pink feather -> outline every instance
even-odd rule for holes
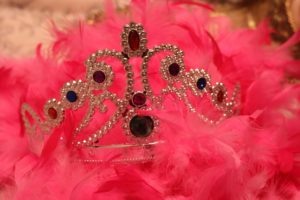
[[[36,57],[28,59],[18,59],[0,58],[0,199],[45,199],[49,200],[60,199],[168,199],[189,200],[200,199],[204,200],[279,199],[299,199],[300,177],[300,84],[292,86],[286,83],[286,74],[300,77],[299,68],[294,68],[300,63],[289,55],[288,47],[299,40],[299,33],[281,47],[270,46],[270,41],[268,24],[264,22],[255,30],[244,29],[234,30],[230,27],[230,21],[225,17],[210,17],[211,6],[190,1],[177,1],[173,3],[161,1],[135,0],[130,4],[130,14],[116,13],[113,3],[108,4],[105,19],[94,25],[89,25],[82,21],[64,31],[53,25],[52,32],[55,37],[49,54],[43,56],[41,49],[43,45],[38,45]],[[114,165],[106,163],[95,165],[87,165],[76,161],[85,155],[83,151],[74,152],[71,142],[72,133],[75,127],[80,121],[85,109],[67,112],[66,120],[49,135],[44,141],[36,140],[25,133],[20,113],[21,103],[26,102],[32,106],[39,116],[43,117],[43,104],[51,97],[59,97],[59,90],[65,82],[75,79],[84,79],[85,70],[84,62],[90,54],[99,49],[112,49],[121,50],[120,35],[123,25],[131,21],[142,22],[147,33],[149,47],[162,43],[169,43],[177,45],[184,51],[187,70],[200,67],[206,69],[212,76],[214,82],[223,81],[231,92],[235,83],[241,83],[241,101],[240,112],[216,126],[209,126],[200,120],[172,95],[166,96],[165,110],[154,110],[150,112],[161,120],[160,137],[166,142],[154,148],[155,158],[150,163],[129,164],[123,163]],[[117,81],[113,83],[111,90],[119,95],[124,93],[125,74],[121,64],[114,60],[108,60],[113,67]],[[159,74],[159,62],[166,54],[160,54],[151,61],[149,73],[156,92],[164,83]],[[99,143],[111,144],[124,141],[120,124]],[[97,129],[114,111],[113,105],[108,113],[100,117],[86,128],[88,132]],[[192,99],[199,109],[213,115],[210,108],[203,108],[208,102]],[[113,150],[107,153],[102,153],[103,158],[110,160],[119,156],[118,152]],[[134,66],[139,66],[140,59],[130,60]]]

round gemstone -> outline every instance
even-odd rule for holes
[[[218,103],[222,103],[224,99],[224,92],[221,90],[220,90],[217,95],[217,99]]]
[[[138,32],[135,30],[131,30],[129,33],[128,38],[128,42],[131,50],[135,51],[139,49],[140,43],[140,38]]]
[[[203,77],[202,77],[198,79],[197,82],[197,88],[201,90],[203,90],[206,86],[207,82],[205,78]]]
[[[132,101],[133,105],[137,106],[141,106],[145,105],[146,101],[146,96],[145,94],[141,92],[138,92],[134,94],[132,98]]]
[[[48,114],[51,119],[56,119],[58,115],[57,110],[54,108],[52,107],[48,109]]]
[[[77,99],[78,98],[76,93],[73,91],[68,91],[66,95],[67,100],[70,102],[75,102]]]
[[[129,125],[131,133],[136,137],[145,137],[149,136],[152,132],[154,128],[154,123],[151,117],[149,116],[142,116],[136,115],[130,120],[130,124]]]
[[[180,66],[176,63],[172,63],[169,67],[169,71],[170,75],[175,76],[177,76],[179,74],[180,70]]]
[[[98,83],[103,83],[105,81],[106,77],[104,72],[102,71],[95,71],[93,74],[93,80]]]

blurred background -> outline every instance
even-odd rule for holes
[[[93,23],[96,21],[101,20],[102,6],[105,0],[0,0],[0,55],[12,57],[25,57],[34,55],[36,46],[39,42],[46,45],[51,42],[52,38],[48,30],[52,21],[60,27],[64,27],[76,22],[80,19],[88,21],[88,23]],[[268,18],[274,31],[272,34],[274,44],[279,44],[285,42],[300,26],[300,0],[202,0],[202,2],[207,2],[213,4],[215,11],[212,15],[226,15],[232,18],[235,28],[244,27],[254,28],[263,20]],[[126,10],[130,0],[113,0],[121,11]],[[299,44],[292,50],[295,57],[300,58]]]

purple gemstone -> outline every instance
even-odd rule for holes
[[[180,70],[180,66],[176,63],[172,63],[169,67],[169,72],[171,76],[177,76],[179,74]]]
[[[137,106],[141,106],[145,105],[146,101],[146,97],[144,93],[140,92],[138,92],[134,94],[132,98],[132,101],[133,105]]]
[[[95,71],[93,75],[93,80],[98,83],[103,83],[105,81],[106,77],[104,72],[102,71]]]

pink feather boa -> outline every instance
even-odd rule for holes
[[[46,56],[41,54],[42,45],[38,45],[36,58],[17,60],[0,58],[0,199],[32,200],[39,199],[55,200],[70,199],[74,200],[119,199],[135,200],[172,199],[230,200],[253,199],[300,199],[300,88],[299,84],[289,85],[285,77],[292,75],[300,78],[299,62],[292,59],[288,52],[288,47],[298,40],[300,33],[280,47],[272,47],[270,43],[268,24],[263,22],[256,30],[246,29],[231,31],[230,22],[226,17],[210,17],[210,6],[186,1],[167,2],[159,1],[133,0],[128,14],[116,13],[112,5],[107,4],[105,20],[92,26],[82,23],[67,30],[62,31],[54,27],[55,39],[52,48]],[[41,117],[43,105],[47,99],[57,96],[64,82],[84,77],[85,70],[84,61],[94,51],[107,48],[120,50],[120,33],[124,24],[133,21],[142,23],[148,35],[149,47],[162,43],[170,43],[179,46],[185,53],[185,61],[188,68],[203,67],[210,73],[215,81],[223,81],[230,90],[237,81],[241,84],[241,100],[240,113],[224,121],[220,125],[212,127],[202,123],[182,106],[175,109],[170,106],[165,110],[155,113],[162,121],[161,126],[162,136],[166,143],[155,148],[155,158],[151,163],[89,166],[71,161],[73,151],[69,143],[61,143],[58,138],[62,135],[68,139],[71,132],[79,120],[70,112],[61,127],[55,129],[44,145],[37,142],[31,142],[27,140],[20,114],[20,107],[23,102],[28,102]],[[118,72],[121,66],[116,65],[117,78],[121,83],[124,79],[122,72]],[[112,90],[123,92],[123,85],[115,83]],[[170,96],[166,101],[171,103],[174,97]],[[151,69],[158,71],[154,64]],[[193,4],[188,9],[185,4]],[[162,80],[157,80],[157,88]],[[121,130],[115,129],[116,134]]]

